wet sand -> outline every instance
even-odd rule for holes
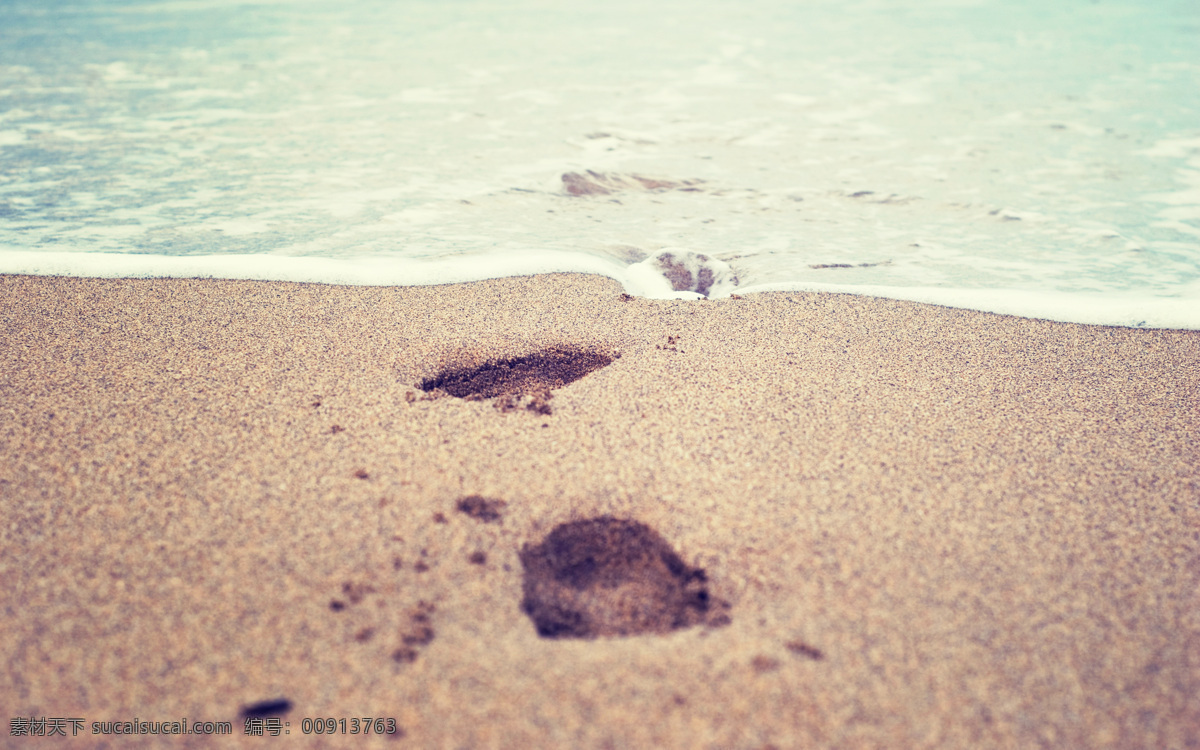
[[[304,717],[394,717],[398,731],[364,747],[1060,747],[1191,748],[1200,738],[1200,333],[1070,325],[851,296],[779,293],[696,303],[623,298],[615,281],[558,274],[443,287],[377,288],[202,280],[94,280],[0,276],[0,578],[3,582],[0,703],[12,717],[85,718],[77,748],[123,739],[90,735],[91,721],[180,719],[233,722],[227,746],[338,746],[351,740],[303,734]],[[445,373],[546,351],[600,353],[612,361],[561,387],[466,399],[417,387]],[[545,540],[560,525],[607,517],[641,549],[559,554]],[[247,707],[285,699],[288,740],[243,736]],[[541,634],[527,610],[551,611]],[[188,737],[176,744],[211,747],[210,737]]]

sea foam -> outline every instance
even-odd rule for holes
[[[91,253],[0,252],[0,273],[101,278],[216,278],[358,285],[418,286],[469,282],[501,277],[554,273],[583,273],[605,276],[618,281],[629,295],[657,299],[700,300],[764,292],[802,291],[866,295],[1055,321],[1143,328],[1200,329],[1200,284],[1192,284],[1187,297],[1171,298],[1127,295],[1033,292],[1011,289],[965,289],[926,287],[888,287],[795,282],[738,287],[727,266],[717,267],[716,283],[706,296],[692,289],[675,289],[659,257],[628,265],[599,257],[552,251],[531,251],[504,258],[481,259],[458,257],[429,261],[382,258],[348,259],[251,255],[167,256]],[[667,264],[682,255],[691,269],[705,268],[703,257],[689,257],[676,249]]]
[[[1180,28],[1200,23],[1197,3],[1148,4],[1125,0],[1055,6],[1029,0],[917,4],[903,0],[611,2],[558,7],[522,0],[500,6],[416,1],[385,7],[363,0],[263,4],[249,17],[238,3],[157,3],[40,8],[22,3],[0,6],[8,51],[0,68],[0,272],[108,276],[200,276],[365,284],[433,284],[554,271],[598,273],[619,280],[631,295],[680,299],[803,289],[875,295],[1077,322],[1200,329],[1200,100],[1195,85],[1200,49]]]

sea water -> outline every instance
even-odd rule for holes
[[[94,276],[201,276],[370,284],[432,284],[551,271],[581,271],[614,277],[635,295],[695,298],[698,292],[665,281],[661,255],[722,272],[709,297],[769,290],[836,290],[1075,322],[1200,329],[1200,4],[1192,0],[686,0],[507,0],[288,0],[264,2],[217,0],[5,0],[0,3],[0,272]],[[572,195],[572,182],[604,188]]]

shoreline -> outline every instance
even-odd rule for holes
[[[592,275],[617,282],[632,296],[658,300],[692,298],[695,293],[671,291],[662,270],[612,259],[553,250],[527,253],[518,259],[448,258],[437,261],[389,258],[347,259],[243,255],[175,256],[102,253],[9,251],[0,255],[0,276],[19,275],[120,280],[249,281],[340,286],[443,287],[530,276]],[[1046,321],[1140,329],[1200,330],[1200,297],[1181,289],[1176,297],[1151,297],[1129,293],[1037,291],[1003,288],[900,287],[837,283],[810,278],[806,281],[753,283],[742,286],[722,286],[709,301],[767,293],[855,295]],[[837,264],[810,268],[841,269]]]
[[[701,302],[625,299],[617,281],[575,273],[428,287],[344,287],[286,282],[0,276],[1,456],[3,575],[10,582],[1,700],[15,716],[231,721],[239,744],[244,707],[286,697],[294,742],[302,717],[394,717],[412,746],[927,747],[1079,746],[1182,747],[1200,728],[1200,619],[1200,331],[1118,328],[1049,322],[876,298],[785,291]],[[523,611],[522,550],[540,543],[557,525],[604,516],[635,520],[661,536],[689,569],[704,570],[714,600],[730,603],[728,622],[623,638],[546,639]],[[609,351],[619,356],[542,399],[549,412],[419,390],[439,373],[550,350]],[[459,509],[472,496],[502,502],[491,521]]]

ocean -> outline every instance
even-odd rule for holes
[[[362,284],[437,284],[558,270],[610,275],[636,296],[691,299],[778,290],[849,292],[1071,322],[1200,330],[1200,4],[1192,0],[938,0],[550,1],[168,0],[164,2],[4,0],[0,3],[0,273],[112,277],[199,276]]]

